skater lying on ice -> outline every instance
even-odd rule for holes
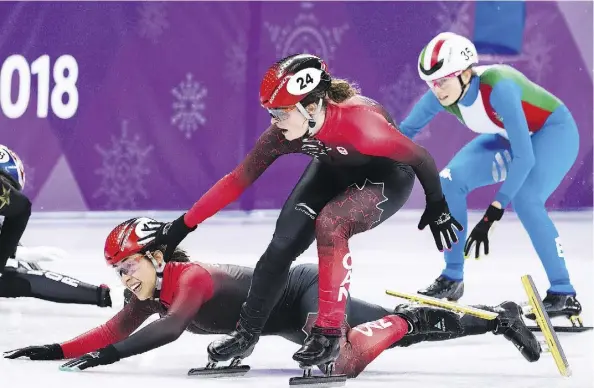
[[[61,370],[82,370],[100,365],[107,365],[128,357],[145,352],[175,341],[185,330],[196,334],[225,334],[235,329],[237,313],[245,300],[252,280],[253,269],[234,265],[214,264],[191,262],[184,251],[177,248],[168,262],[162,261],[164,248],[148,251],[139,239],[146,235],[153,220],[148,218],[135,218],[118,225],[108,236],[105,245],[105,260],[114,268],[126,287],[124,307],[110,321],[64,343],[29,347],[5,352],[3,357],[12,359],[26,357],[35,360],[74,359],[62,365]],[[515,302],[505,302],[496,307],[478,307],[500,314],[495,320],[485,320],[467,315],[461,316],[449,310],[421,305],[401,305],[389,309],[349,297],[339,357],[335,365],[335,373],[355,377],[384,350],[395,347],[403,347],[424,341],[438,341],[473,335],[491,333],[502,335],[513,343],[527,360],[533,362],[540,358],[541,348],[539,342],[522,321],[520,308]],[[316,318],[318,295],[318,270],[316,265],[304,264],[291,268],[288,282],[263,331],[263,335],[278,335],[300,346]],[[158,314],[162,317],[132,334],[152,314]]]
[[[30,200],[23,192],[25,185],[25,171],[23,163],[16,153],[4,145],[0,145],[0,216],[4,217],[0,225],[0,298],[12,298],[29,297],[59,303],[96,305],[100,307],[111,307],[110,289],[105,286],[94,286],[68,276],[42,269],[37,262],[43,260],[49,260],[57,256],[56,249],[45,247],[25,247],[20,244],[21,239],[27,227],[31,212],[32,205]]]

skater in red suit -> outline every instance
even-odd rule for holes
[[[71,340],[62,343],[28,347],[3,353],[5,358],[27,357],[34,360],[74,359],[62,365],[62,369],[79,370],[113,363],[123,358],[146,352],[174,341],[185,331],[197,334],[227,334],[235,329],[236,315],[248,293],[253,275],[253,269],[241,266],[191,262],[184,251],[176,248],[167,263],[163,259],[163,248],[148,250],[141,240],[155,221],[147,218],[135,218],[118,225],[109,235],[105,244],[105,257],[109,265],[114,267],[126,288],[124,308],[107,322]],[[346,304],[347,320],[341,323],[340,355],[335,364],[337,373],[355,377],[386,348],[407,346],[423,341],[437,341],[491,332],[503,335],[517,346],[528,361],[539,360],[541,349],[539,343],[522,321],[520,307],[512,302],[505,302],[495,308],[479,307],[500,313],[499,317],[490,321],[468,316],[462,316],[447,310],[425,306],[400,305],[392,310],[349,297]],[[302,343],[315,319],[318,308],[318,270],[316,265],[304,264],[290,269],[287,283],[264,328],[262,335],[276,335],[298,344]],[[159,314],[160,318],[132,334],[152,314]]]
[[[167,245],[165,257],[199,224],[235,200],[280,156],[293,153],[304,153],[313,157],[281,210],[271,242],[255,266],[253,277],[246,300],[240,311],[237,329],[208,347],[209,354],[214,361],[241,360],[252,352],[285,288],[292,262],[316,240],[319,259],[319,312],[311,332],[293,358],[303,366],[326,364],[330,366],[338,357],[341,323],[344,319],[352,269],[356,260],[351,255],[348,244],[351,237],[376,227],[396,213],[409,199],[416,176],[423,187],[426,198],[426,209],[420,220],[419,229],[429,226],[439,250],[448,249],[457,241],[456,230],[462,228],[451,215],[443,195],[435,162],[427,151],[401,134],[384,108],[376,102],[361,95],[355,86],[344,80],[332,78],[323,59],[306,54],[288,56],[274,64],[265,74],[260,87],[260,103],[271,115],[271,124],[238,167],[220,180],[197,201],[190,210],[174,222],[155,226],[154,245]]]

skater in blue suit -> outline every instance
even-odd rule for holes
[[[428,288],[418,291],[422,294],[457,301],[464,293],[463,272],[465,256],[479,258],[483,250],[487,256],[490,250],[488,233],[493,223],[501,219],[507,206],[511,204],[527,232],[547,274],[550,285],[544,303],[549,316],[566,316],[581,324],[579,316],[582,309],[570,280],[559,235],[545,208],[545,202],[558,186],[576,160],[579,146],[579,132],[568,108],[554,95],[529,80],[521,73],[506,65],[478,66],[478,56],[474,44],[466,38],[452,33],[441,33],[424,48],[419,58],[419,75],[431,87],[400,125],[401,131],[411,139],[440,112],[445,111],[456,116],[460,122],[479,135],[461,149],[440,174],[442,186],[452,214],[466,229],[458,235],[464,240],[467,228],[467,194],[476,188],[502,182],[500,189],[481,220],[468,235],[465,244],[455,244],[445,254],[446,267],[440,276]]]

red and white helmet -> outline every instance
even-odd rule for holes
[[[106,260],[109,265],[114,266],[125,258],[137,253],[144,253],[148,244],[153,240],[152,238],[141,241],[138,240],[154,232],[148,229],[158,223],[155,219],[144,217],[130,219],[116,226],[109,234],[105,242],[104,255]]]
[[[436,80],[444,77],[458,75],[463,71],[467,69],[474,64],[478,64],[478,55],[475,45],[467,38],[457,34],[449,32],[445,32],[439,34],[430,41],[421,52],[418,62],[418,72],[421,79],[427,82]]]
[[[269,109],[289,107],[296,105],[314,91],[324,91],[328,89],[330,85],[330,76],[327,70],[327,65],[323,60],[316,56],[308,54],[299,54],[289,56],[280,60],[270,67],[264,76],[260,88],[260,102],[263,107]]]

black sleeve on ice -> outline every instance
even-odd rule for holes
[[[2,272],[9,257],[15,254],[18,244],[25,230],[31,214],[31,202],[25,195],[14,188],[9,182],[7,178],[0,176],[0,215],[5,217],[0,233],[0,272]]]
[[[53,302],[64,303],[98,305],[102,296],[100,288],[90,284],[85,283],[71,277],[45,270],[21,268],[15,268],[7,265],[0,279],[0,297],[16,298],[17,297],[31,297]]]

